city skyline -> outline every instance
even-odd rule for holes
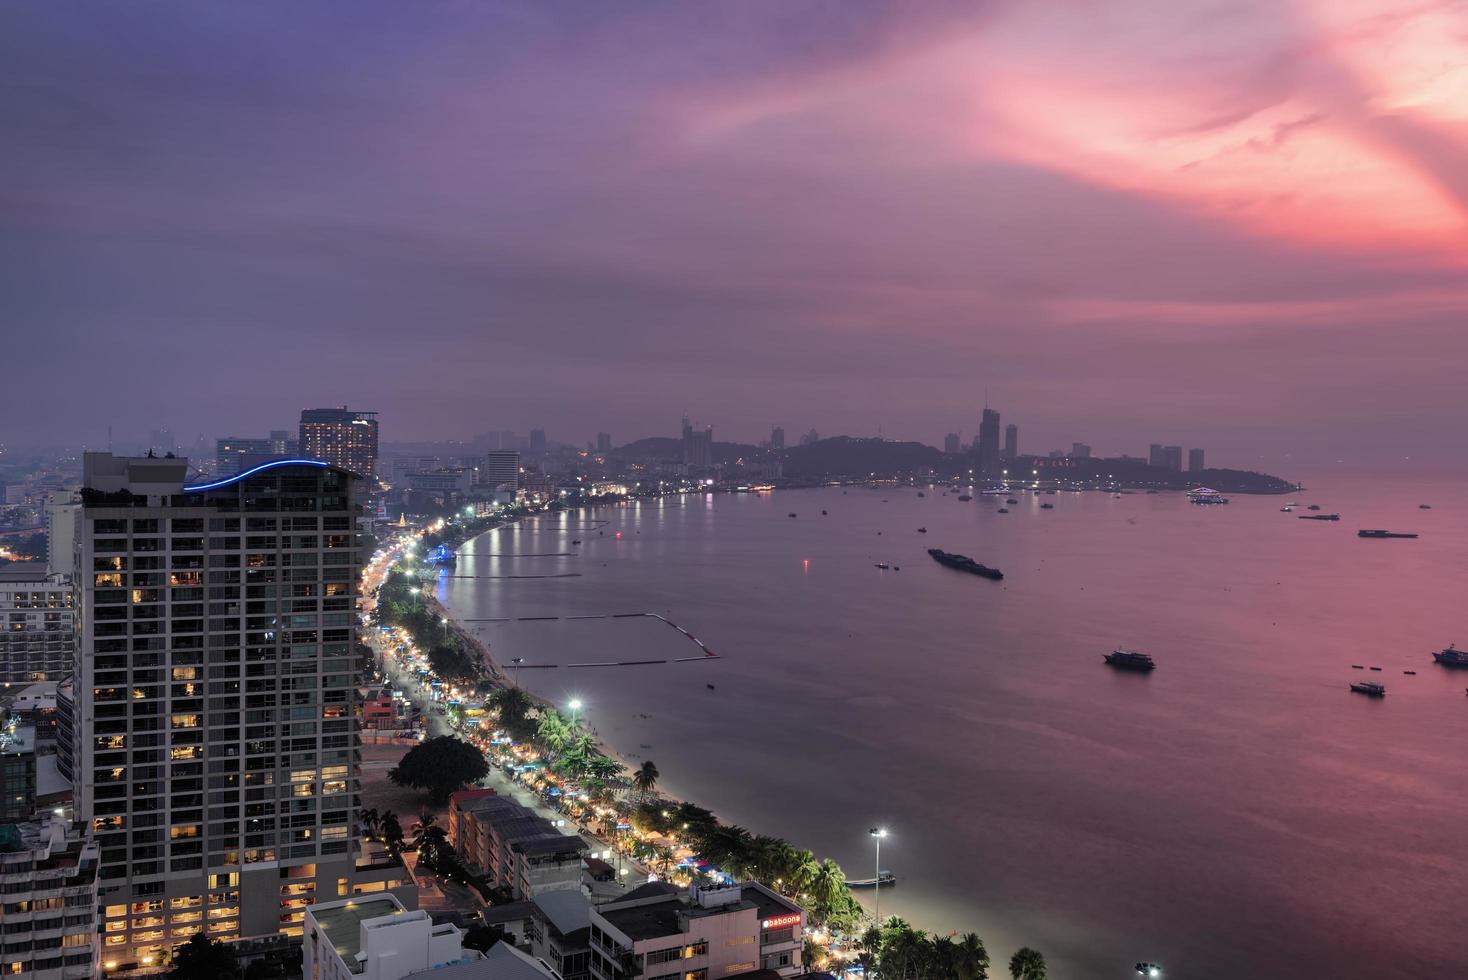
[[[99,448],[115,382],[168,365],[170,382],[129,392],[137,416],[226,435],[287,425],[273,405],[372,404],[401,440],[478,431],[476,420],[561,433],[659,435],[684,406],[742,440],[760,441],[775,413],[789,428],[941,441],[989,387],[994,401],[1023,414],[1029,445],[1137,445],[1186,437],[1256,465],[1436,463],[1455,436],[1453,366],[1468,354],[1461,327],[1464,200],[1461,95],[1435,66],[1465,60],[1443,8],[1380,4],[1240,4],[1222,29],[1207,4],[1189,3],[1054,13],[1021,5],[737,9],[564,10],[512,4],[419,18],[387,5],[366,5],[348,27],[328,11],[299,15],[285,44],[271,11],[157,5],[125,16],[13,4],[4,9],[8,192],[5,287],[12,322],[43,342],[18,345],[3,403],[12,412],[41,403],[63,371],[71,394],[32,414],[29,437]],[[249,352],[279,346],[294,355],[252,370]]]

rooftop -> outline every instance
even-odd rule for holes
[[[590,922],[590,900],[578,889],[557,889],[540,894],[535,898],[534,903],[546,918],[562,936],[567,936],[579,930],[589,928]]]
[[[338,955],[350,965],[354,965],[358,954],[361,950],[362,923],[374,919],[392,916],[403,916],[408,914],[396,897],[389,893],[365,899],[357,899],[314,906],[309,909],[312,916],[329,937]]]
[[[481,958],[451,964],[411,974],[405,980],[420,978],[424,980],[559,980],[559,975],[536,959],[520,951],[508,943],[502,942],[496,944]]]

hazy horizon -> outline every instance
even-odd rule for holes
[[[804,430],[924,441],[973,436],[986,393],[1029,453],[1089,443],[1098,454],[1144,454],[1151,441],[1205,448],[1210,464],[1275,471],[1323,467],[1463,469],[1461,365],[1468,361],[1468,137],[1468,34],[1451,6],[1338,0],[1092,4],[853,3],[614,6],[528,3],[419,7],[366,1],[351,8],[245,5],[8,4],[0,12],[0,112],[9,151],[0,160],[0,293],[10,342],[1,404],[8,443],[91,444],[170,426],[181,440],[294,428],[299,408],[340,404],[381,412],[384,441],[466,438],[484,430],[541,428],[564,442],[674,434],[685,410],[731,441],[759,442],[779,423],[792,444]]]

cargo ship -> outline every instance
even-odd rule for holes
[[[1386,691],[1384,685],[1378,683],[1366,681],[1367,682],[1355,682],[1350,684],[1350,690],[1354,692],[1361,693],[1374,697],[1384,697]]]
[[[1000,570],[981,564],[966,556],[950,553],[935,548],[928,549],[928,553],[934,560],[947,567],[995,580],[1001,580],[1005,577]]]
[[[1105,664],[1124,669],[1144,671],[1150,671],[1157,667],[1151,656],[1143,653],[1120,649],[1116,649],[1112,653],[1104,655]]]

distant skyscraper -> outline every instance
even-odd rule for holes
[[[961,448],[961,443],[960,436],[956,433],[950,433],[946,435],[944,442],[944,452],[951,455],[960,453]]]
[[[1181,446],[1165,446],[1163,449],[1163,463],[1164,467],[1175,472],[1181,472],[1183,463],[1182,450]]]
[[[1073,458],[1091,458],[1091,446],[1080,442],[1073,442],[1072,449],[1070,455]]]
[[[19,687],[42,681],[58,681],[72,672],[73,630],[73,587],[61,575],[49,574],[40,562],[14,562],[0,569],[0,632],[0,680],[8,687],[13,684]]]
[[[782,451],[785,447],[785,431],[782,427],[777,425],[772,428],[771,439],[771,449],[777,452]]]
[[[1004,447],[1002,455],[1005,460],[1013,460],[1017,458],[1018,454],[1018,429],[1016,424],[1011,423],[1006,426],[1005,431]]]
[[[1148,462],[1152,467],[1166,468],[1166,460],[1163,444],[1153,444],[1149,446]]]
[[[540,428],[536,428],[531,430],[529,438],[529,455],[533,458],[538,459],[543,458],[546,454],[546,434],[544,430]]]
[[[377,475],[378,445],[378,424],[376,412],[350,411],[344,406],[340,408],[303,410],[300,417],[299,450],[303,458],[324,461],[366,479],[368,483],[364,489],[370,489],[372,479]]]
[[[358,740],[354,723],[358,483],[345,469],[285,461],[253,474],[184,487],[189,461],[115,457],[108,453],[86,453],[77,530],[77,635],[73,679],[58,691],[58,767],[73,783],[76,816],[90,825],[100,850],[103,959],[122,969],[162,965],[171,949],[202,929],[219,941],[300,929],[307,904],[347,896],[376,871],[358,872],[354,843],[359,834]]]
[[[511,449],[502,449],[488,452],[480,470],[480,485],[489,488],[492,492],[509,494],[513,498],[519,486],[520,455],[518,451]]]
[[[691,469],[707,469],[712,466],[712,427],[708,426],[700,430],[695,428],[690,422],[687,416],[684,416],[682,422],[684,464]]]
[[[216,440],[216,456],[217,474],[223,476],[232,475],[240,471],[243,458],[247,456],[264,457],[272,454],[271,440],[266,438],[251,438],[230,436]]]
[[[605,432],[598,432],[596,440],[596,452],[604,454],[610,452],[612,448],[612,442],[610,434]]]
[[[986,408],[982,412],[978,441],[978,467],[982,476],[996,476],[1000,470],[1000,416],[999,412]]]
[[[287,430],[272,430],[269,435],[270,451],[273,455],[285,457],[290,456],[297,456],[299,452],[299,437]]]
[[[1204,450],[1200,448],[1191,448],[1188,454],[1188,472],[1202,472],[1205,468],[1204,457]]]

